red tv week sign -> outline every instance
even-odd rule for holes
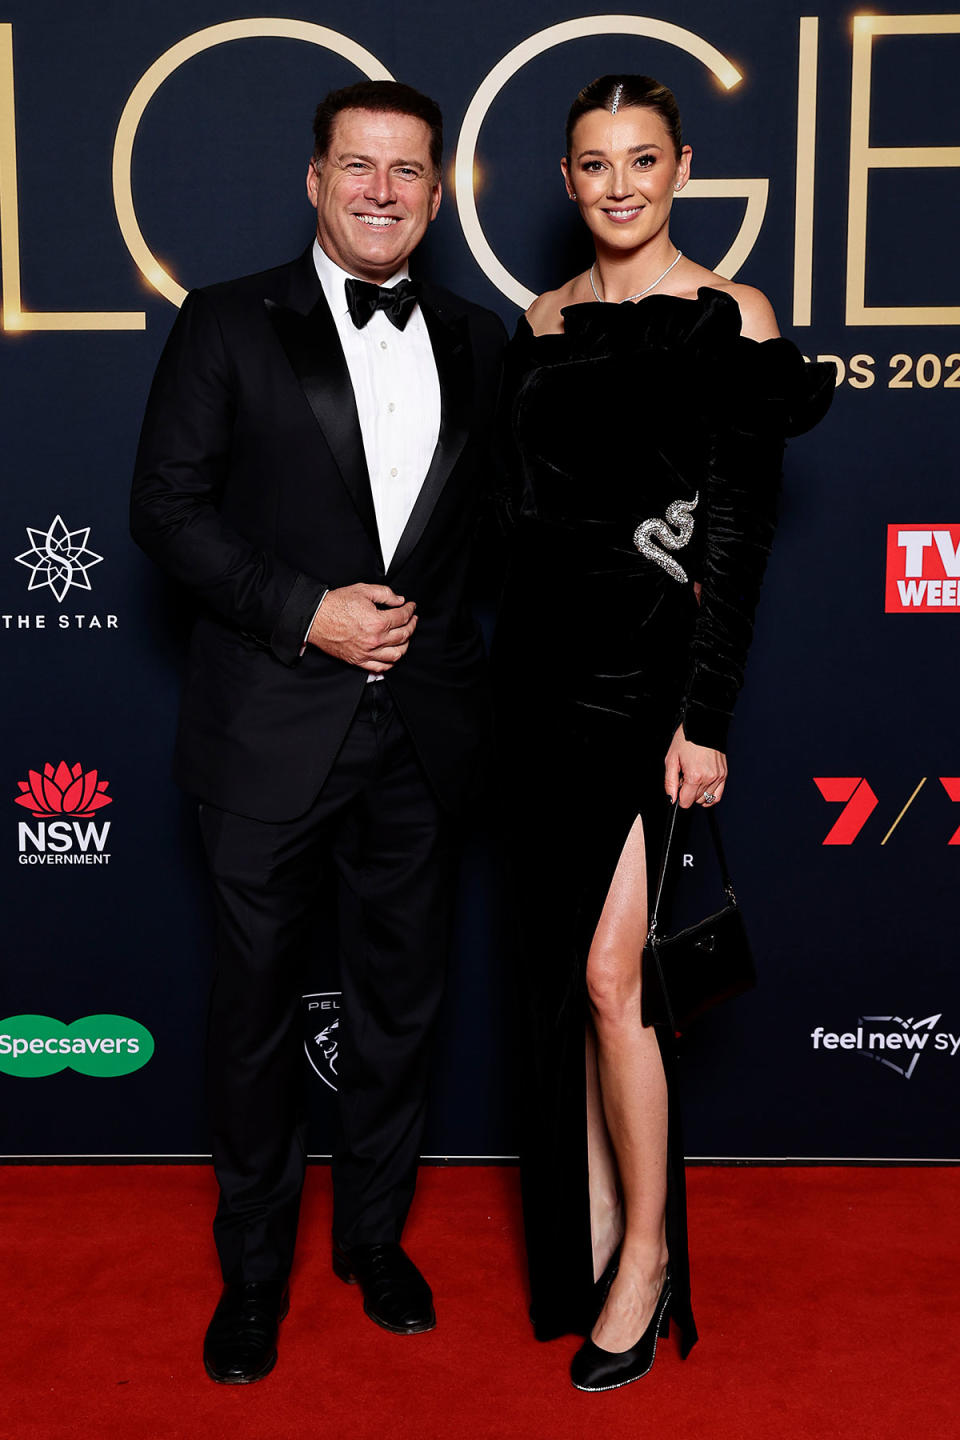
[[[960,524],[894,524],[888,525],[885,606],[886,613],[932,613],[957,612],[960,604]]]

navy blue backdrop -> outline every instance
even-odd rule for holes
[[[589,16],[539,0],[453,5],[436,0],[328,0],[264,20],[256,6],[164,0],[163,5],[10,0],[0,13],[0,392],[3,400],[0,579],[4,698],[0,864],[6,922],[0,1012],[0,1151],[5,1156],[201,1156],[207,1148],[199,1094],[211,929],[192,806],[171,787],[169,759],[189,607],[133,548],[125,531],[128,483],[145,393],[182,289],[265,267],[296,255],[312,233],[303,187],[313,107],[323,92],[368,73],[395,75],[437,96],[447,118],[446,198],[421,256],[431,275],[514,321],[524,294],[558,284],[587,258],[557,173],[566,106],[584,81],[613,68],[656,73],[680,99],[698,183],[676,206],[674,234],[685,252],[764,289],[805,354],[836,358],[839,390],[829,420],[788,450],[783,517],[731,750],[732,781],[724,807],[731,857],[762,972],[758,991],[704,1022],[685,1044],[687,1152],[694,1157],[953,1159],[960,1023],[955,924],[960,825],[960,750],[954,720],[960,529],[953,450],[960,386],[956,250],[960,147],[955,99],[960,16],[906,3],[885,16],[860,16],[853,4],[687,0],[638,16]],[[508,959],[496,880],[496,825],[478,815],[470,839],[427,1147],[431,1156],[510,1156],[515,1145],[506,1050],[512,1023]],[[327,1151],[336,1039],[336,980],[320,951],[304,1024],[316,1098],[315,1152]],[[692,873],[707,858],[694,835]]]

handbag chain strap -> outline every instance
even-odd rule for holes
[[[671,812],[662,852],[654,903],[648,927],[648,939],[653,939],[656,934],[659,913],[674,836],[680,807],[677,800],[672,805]],[[705,806],[708,827],[720,865],[722,887],[730,903],[735,906],[737,902],[729,871],[716,817],[712,809]]]

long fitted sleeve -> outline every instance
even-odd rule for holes
[[[680,715],[687,740],[724,752],[735,700],[740,689],[753,632],[754,618],[776,522],[785,439],[811,428],[826,412],[833,394],[835,375],[832,365],[806,363],[791,342],[781,339],[760,343],[738,339],[735,361],[717,381],[717,401],[704,499],[705,529],[700,603],[690,647],[690,664]]]
[[[201,290],[188,295],[161,356],[145,414],[136,464],[131,503],[131,531],[136,542],[171,576],[186,586],[206,605],[234,627],[251,634],[288,666],[298,661],[305,634],[327,587],[319,578],[299,572],[264,544],[252,543],[227,522],[221,510],[233,436],[236,381],[213,303]]]

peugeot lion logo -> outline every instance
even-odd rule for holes
[[[304,1002],[307,1028],[304,1044],[306,1055],[313,1070],[326,1085],[337,1092],[338,1043],[339,1017],[341,992],[317,992],[302,996]]]

